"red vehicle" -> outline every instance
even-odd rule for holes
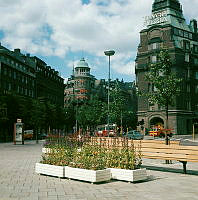
[[[117,134],[117,128],[116,124],[109,124],[109,125],[108,127],[108,124],[104,124],[106,125],[100,125],[96,127],[95,136],[100,137],[109,137],[107,136],[111,137],[115,137]],[[109,127],[109,129],[107,128]]]
[[[172,129],[166,129],[159,127],[155,128],[152,128],[149,132],[150,137],[151,136],[158,137],[165,137],[166,133],[168,135],[166,136],[172,137],[173,133],[172,134]]]

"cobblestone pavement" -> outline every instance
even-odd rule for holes
[[[144,167],[147,167],[148,171],[148,181],[137,183],[130,183],[119,181],[111,181],[107,183],[97,184],[92,184],[85,182],[63,179],[36,174],[34,171],[35,163],[40,160],[41,154],[42,142],[36,145],[34,140],[30,142],[26,142],[25,145],[14,145],[10,143],[6,143],[0,144],[0,200],[78,200],[157,200],[198,200],[198,163],[191,163],[187,164],[187,169],[191,173],[186,175],[182,174],[182,164],[178,162],[168,165],[163,163],[165,161],[155,160],[143,160]]]

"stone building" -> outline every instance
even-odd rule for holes
[[[65,86],[64,99],[64,101],[65,107],[74,101],[78,101],[78,103],[84,102],[86,100],[90,99],[90,98],[93,93],[95,83],[95,79],[96,80],[94,76],[90,74],[90,68],[88,64],[85,60],[83,57],[77,64],[75,68],[73,69],[73,73],[71,77],[68,80]]]
[[[14,51],[11,51],[4,47],[0,45],[0,89],[1,93],[5,95],[14,93],[18,95],[24,96],[32,98],[36,98],[36,66],[35,64],[30,57],[29,54],[25,55],[21,54],[20,49],[14,49]]]
[[[99,99],[105,102],[107,102],[108,94],[108,83],[109,82],[104,79],[97,80],[94,76],[90,74],[90,68],[88,64],[85,60],[86,59],[82,58],[73,69],[73,74],[68,80],[65,86],[65,92],[64,103],[65,107],[71,104],[72,103],[76,103],[81,104],[90,99],[95,95],[96,95],[100,98]],[[133,82],[128,82],[120,81],[117,79],[115,80],[110,80],[110,91],[114,88],[119,87],[124,95],[126,99],[128,110],[134,111],[135,113],[137,106],[137,100],[135,90],[135,83]]]
[[[25,97],[30,98],[38,98],[44,100],[49,100],[53,104],[59,105],[63,106],[64,102],[64,80],[59,76],[58,72],[50,67],[43,61],[37,57],[31,57],[29,53],[25,55],[20,52],[20,49],[15,49],[12,51],[0,45],[0,93],[5,95],[8,94],[14,94]]]
[[[175,98],[175,105],[169,108],[169,128],[172,128],[176,134],[188,134],[192,133],[192,124],[193,120],[198,118],[198,44],[197,21],[193,19],[187,24],[183,15],[182,6],[178,0],[155,0],[152,7],[152,15],[148,17],[145,17],[145,22],[146,28],[140,32],[140,43],[138,47],[138,51],[136,61],[136,79],[139,90],[143,90],[145,91],[149,90],[149,83],[145,81],[144,77],[148,69],[149,64],[157,62],[157,55],[161,49],[168,49],[173,65],[172,71],[174,71],[177,75],[183,79],[181,87],[182,90],[181,95]],[[149,104],[146,98],[140,97],[138,100],[138,121],[144,120],[145,124],[144,123],[145,128],[151,128],[151,127],[159,124],[166,127],[166,123],[165,110],[158,105]]]
[[[58,105],[63,107],[64,105],[64,87],[65,89],[64,80],[59,74],[58,71],[56,71],[49,66],[42,60],[35,56],[30,58],[34,61],[34,62],[36,66],[36,97],[42,101],[48,101],[53,104]]]

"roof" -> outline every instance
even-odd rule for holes
[[[76,67],[79,68],[79,67],[82,68],[89,68],[89,66],[87,62],[86,62],[84,58],[81,58],[79,62],[77,63]]]

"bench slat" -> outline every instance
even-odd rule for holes
[[[144,152],[160,152],[164,153],[177,154],[181,154],[194,155],[198,155],[198,151],[190,150],[177,149],[169,148],[158,149],[152,148],[143,148],[145,147],[141,148],[141,151]]]
[[[191,155],[177,154],[173,154],[159,153],[151,152],[153,153],[146,152],[142,152],[142,156],[145,157],[149,157],[147,156],[152,157],[159,157],[165,159],[168,157],[169,158],[171,158],[177,160],[187,160],[185,161],[190,160],[194,160],[195,162],[195,159],[198,163],[198,155]]]

